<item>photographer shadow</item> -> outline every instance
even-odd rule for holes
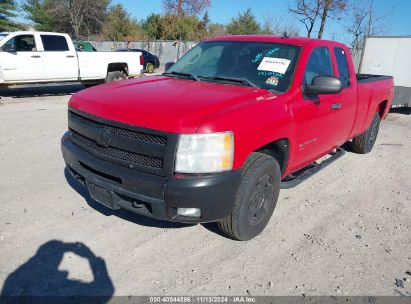
[[[105,262],[101,257],[97,257],[87,246],[82,243],[67,243],[57,240],[51,240],[39,247],[35,255],[9,275],[5,281],[1,293],[2,299],[10,299],[6,302],[13,302],[30,301],[38,297],[45,298],[52,301],[52,297],[61,297],[58,302],[67,299],[68,301],[73,300],[73,297],[79,300],[86,298],[91,302],[106,303],[109,301],[114,293],[114,287],[107,270]],[[65,253],[73,253],[87,260],[90,266],[94,279],[91,283],[68,279],[68,272],[59,270],[58,268],[62,261]]]

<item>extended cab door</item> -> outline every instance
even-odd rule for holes
[[[75,50],[70,39],[70,45],[67,37],[65,35],[51,34],[41,34],[40,37],[43,47],[44,73],[47,80],[78,80],[78,62]]]
[[[8,39],[3,45],[0,51],[0,64],[5,82],[32,82],[44,80],[43,60],[42,53],[38,49],[39,41],[36,40],[35,34],[22,34],[14,36],[4,39]]]
[[[356,76],[352,65],[350,69],[348,57],[348,49],[345,50],[340,47],[333,47],[333,55],[335,59],[335,64],[338,69],[337,70],[338,77],[342,84],[343,88],[338,97],[339,98],[335,105],[337,107],[334,111],[334,120],[337,127],[337,144],[341,145],[348,140],[354,124],[358,102]]]

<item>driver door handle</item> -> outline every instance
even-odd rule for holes
[[[337,110],[342,108],[342,104],[338,103],[336,103],[330,106],[332,107],[329,107],[333,110]]]
[[[39,55],[32,55],[31,58],[41,58],[41,56]]]
[[[76,56],[72,55],[68,55],[65,57],[70,58],[74,58]]]

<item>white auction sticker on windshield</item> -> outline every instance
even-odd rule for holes
[[[289,65],[290,65],[291,61],[287,59],[280,58],[264,57],[258,68],[258,70],[263,71],[265,71],[276,72],[281,74],[285,74]]]

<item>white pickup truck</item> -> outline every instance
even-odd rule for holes
[[[141,75],[143,69],[144,59],[141,53],[131,52],[77,52],[70,37],[66,34],[46,32],[14,32],[12,33],[0,33],[0,86],[8,86],[18,84],[62,82],[74,81],[81,82],[86,86],[119,80]]]

